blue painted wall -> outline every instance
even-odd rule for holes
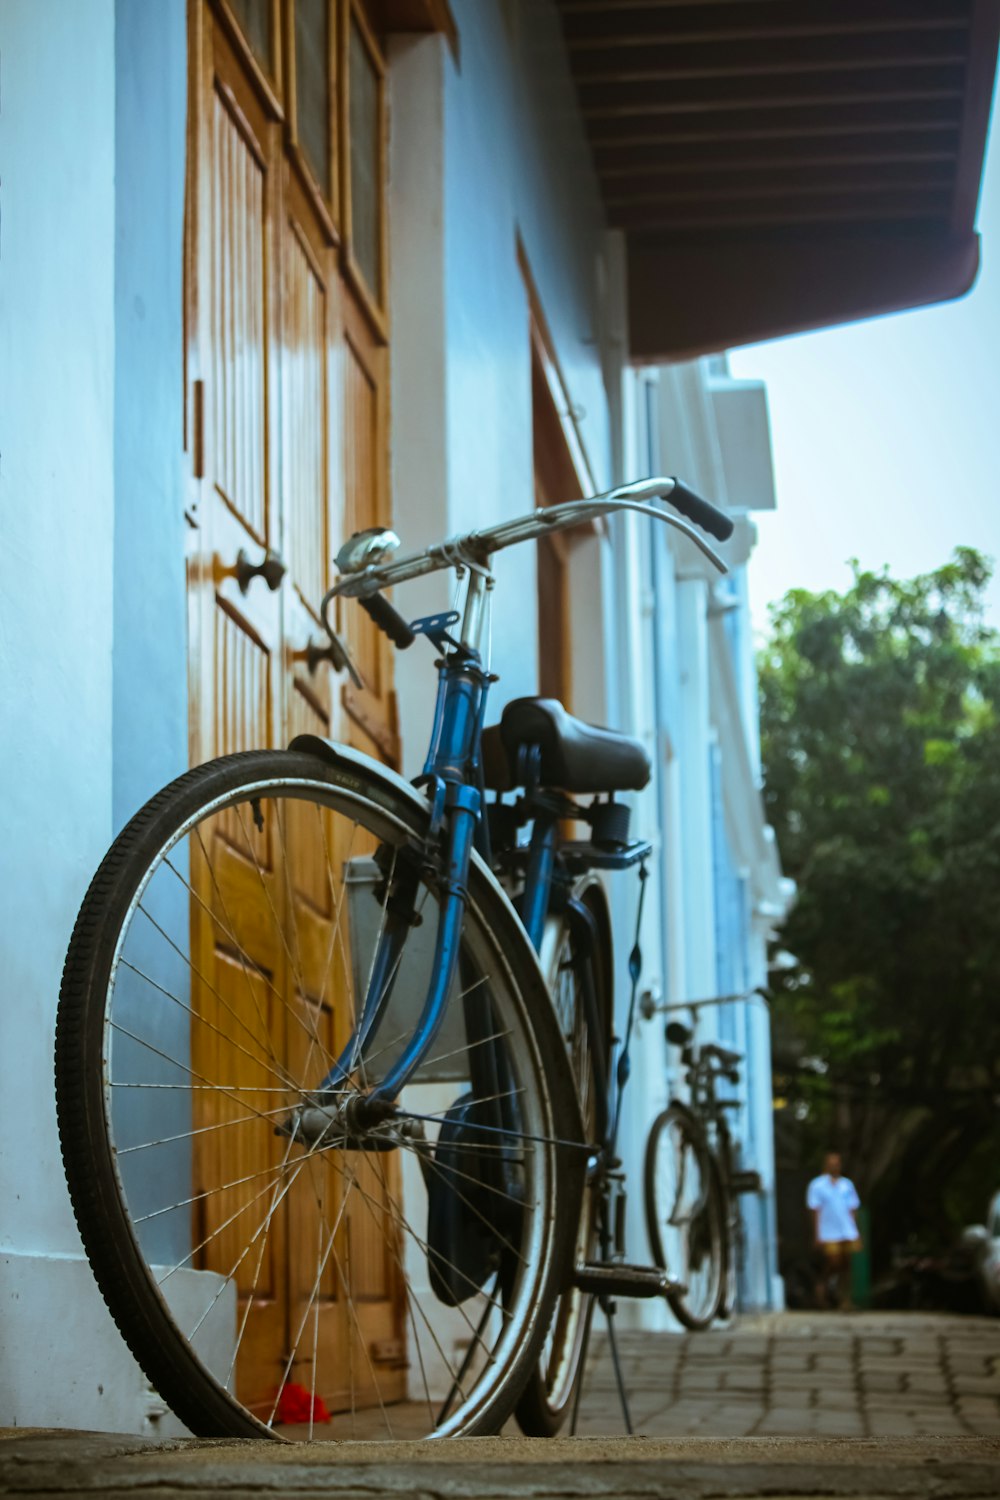
[[[115,340],[113,678],[113,818],[116,829],[158,788],[187,767],[186,607],[184,561],[184,508],[182,290],[186,91],[186,10],[184,0],[117,0],[115,13],[116,123],[115,182]]]
[[[188,727],[184,510],[182,287],[187,53],[185,0],[115,0],[115,266],[114,529],[112,694],[112,812],[115,833],[154,792],[188,768]],[[183,1133],[188,1124],[185,1094],[121,1091],[115,1098],[115,1125],[120,1141]],[[118,998],[123,1018],[135,1007],[137,1032],[171,1056],[184,1057],[190,1040],[186,1013],[181,1006],[157,1010],[156,1032],[151,1034],[146,986],[135,974],[124,974]],[[189,1181],[188,1142],[169,1149],[127,1159],[125,1185],[138,1211],[151,1188],[150,1174],[176,1173],[179,1182]],[[184,885],[160,881],[153,895],[156,919],[184,951],[188,943],[188,899]],[[190,1216],[179,1212],[147,1225],[147,1252],[170,1264],[190,1248]],[[164,1065],[150,1049],[128,1044],[135,1051],[126,1076],[162,1083]],[[189,967],[179,951],[168,986],[182,1002],[189,997]],[[136,936],[156,950],[155,970],[164,981],[163,940],[152,928]]]

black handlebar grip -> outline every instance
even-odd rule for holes
[[[734,523],[730,517],[675,478],[674,487],[667,499],[678,511],[700,527],[721,541],[727,541],[734,531]]]
[[[378,593],[360,597],[358,602],[387,637],[401,650],[407,649],[416,640],[416,635],[405,620],[388,600]]]

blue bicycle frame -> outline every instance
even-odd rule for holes
[[[402,870],[392,872],[392,891],[387,891],[384,920],[358,1022],[352,1036],[333,1067],[316,1089],[317,1096],[343,1087],[372,1044],[387,1009],[406,938],[411,928],[420,870],[431,867],[439,880],[440,914],[430,984],[411,1039],[388,1073],[363,1097],[363,1114],[373,1119],[389,1109],[428,1053],[443,1022],[456,971],[467,898],[469,868],[473,847],[490,860],[480,750],[491,674],[484,669],[478,651],[449,637],[443,628],[425,631],[440,648],[450,648],[438,663],[438,689],[429,750],[419,784],[426,788],[431,815],[425,847],[404,852]],[[522,919],[536,951],[540,944],[553,873],[556,819],[537,820],[523,901]]]

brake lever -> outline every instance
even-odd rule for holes
[[[327,627],[331,639],[332,663],[336,671],[346,671],[355,687],[361,691],[364,685],[362,677],[351,656],[346,644],[338,634]]]
[[[320,607],[320,618],[330,640],[331,664],[335,671],[346,671],[355,687],[361,691],[364,687],[364,681],[350,654],[346,643],[330,623],[328,611],[335,594],[335,585],[323,597]]]

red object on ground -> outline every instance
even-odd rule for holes
[[[284,1386],[279,1397],[276,1420],[280,1424],[288,1425],[315,1422],[329,1423],[332,1419],[322,1397],[314,1396],[300,1384],[289,1382]]]

